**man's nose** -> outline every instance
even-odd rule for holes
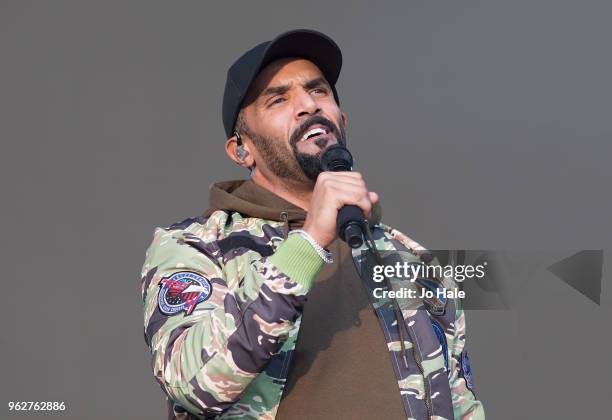
[[[320,112],[320,107],[317,101],[310,93],[305,91],[302,91],[297,94],[295,99],[296,117],[301,118],[308,115],[313,115]]]

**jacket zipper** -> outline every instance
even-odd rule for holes
[[[413,344],[412,351],[414,359],[423,379],[424,391],[425,396],[424,401],[428,418],[431,419],[431,402],[428,388],[420,354],[416,350],[416,338],[410,332],[409,328],[407,327],[401,311],[399,304],[396,299],[393,299],[393,308],[397,322],[403,360],[406,368],[408,368],[408,362],[406,356],[406,349],[404,343],[404,339],[402,325],[403,324]],[[386,280],[388,290],[393,290],[389,279],[387,277]]]

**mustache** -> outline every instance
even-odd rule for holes
[[[302,137],[305,134],[309,127],[315,124],[320,124],[327,128],[331,134],[332,134],[338,139],[340,138],[340,134],[337,127],[333,122],[322,116],[313,116],[305,121],[296,128],[290,138],[290,144],[295,145]]]

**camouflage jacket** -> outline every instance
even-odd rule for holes
[[[308,242],[299,235],[287,235],[289,229],[286,212],[282,221],[245,216],[239,212],[219,210],[209,215],[186,220],[166,228],[156,228],[142,271],[142,295],[144,306],[145,340],[152,354],[152,365],[155,378],[169,398],[171,413],[176,418],[255,419],[274,419],[282,394],[300,326],[302,309],[313,280],[323,266],[323,261]],[[372,304],[384,332],[407,418],[484,419],[482,404],[475,397],[468,357],[465,348],[465,319],[462,309],[450,298],[443,313],[433,313],[423,308],[412,309],[399,301],[407,335],[404,341],[408,366],[402,363],[399,335],[390,300],[373,300]],[[398,231],[378,222],[371,230],[380,251],[403,251],[417,262],[425,249]],[[364,250],[356,250],[353,256],[358,264]],[[364,279],[366,290],[374,285]]]

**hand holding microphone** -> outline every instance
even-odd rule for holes
[[[358,226],[365,220],[365,216],[369,216],[373,206],[379,199],[377,194],[368,190],[361,174],[357,172],[351,172],[352,162],[352,157],[346,148],[340,145],[332,145],[323,153],[322,162],[324,170],[318,177],[313,192],[307,217],[303,229],[323,247],[327,247],[340,233],[341,239],[346,240],[352,246],[356,245],[357,240],[361,235],[361,230],[357,231]]]

